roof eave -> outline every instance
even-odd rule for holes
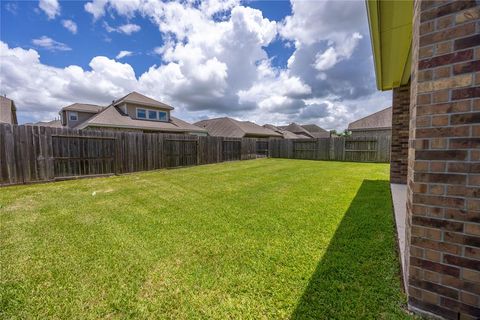
[[[370,32],[374,64],[376,76],[376,84],[378,89],[384,91],[408,84],[410,77],[411,45],[412,34],[413,4],[413,0],[400,1],[366,0],[366,6]]]

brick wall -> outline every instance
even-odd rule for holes
[[[417,1],[414,4],[410,121],[410,131],[407,190],[407,249],[409,306],[451,319],[480,319],[480,19],[480,1]]]
[[[392,128],[391,135],[392,133],[390,171],[390,181],[393,183],[406,184],[407,180],[407,173],[409,129],[410,90],[410,84],[393,89],[392,112]]]

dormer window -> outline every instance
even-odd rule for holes
[[[146,119],[146,110],[144,109],[137,109],[137,118],[140,119]]]
[[[69,120],[72,121],[78,121],[78,113],[73,111],[70,111],[69,114]]]
[[[139,119],[149,120],[156,121],[164,121],[164,122],[168,121],[168,112],[164,111],[160,111],[152,109],[137,108],[136,111],[136,118]]]
[[[151,120],[157,120],[157,111],[152,110],[148,110],[148,119]]]
[[[159,111],[158,114],[158,120],[163,121],[167,121],[167,112]]]

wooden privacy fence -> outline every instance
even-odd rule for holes
[[[67,179],[83,176],[93,176],[125,173],[183,166],[189,166],[235,160],[256,159],[257,139],[245,138],[202,137],[187,135],[113,131],[78,130],[37,126],[0,124],[0,184],[4,185]]]
[[[285,140],[277,139],[269,141],[269,156],[273,158],[305,159],[314,160],[356,161],[357,162],[390,162],[390,153],[391,137],[373,137],[363,138],[339,137],[337,138],[302,139],[292,140]]]
[[[37,126],[0,124],[0,185],[5,185],[58,180],[87,176],[108,175],[175,167],[216,163],[226,161],[254,159],[260,157],[324,160],[389,162],[390,142],[389,138],[364,139],[360,138],[342,138],[307,140],[260,139],[248,138],[202,137],[187,135],[114,131],[78,130]]]

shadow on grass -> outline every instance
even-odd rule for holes
[[[320,261],[290,319],[357,319],[364,318],[387,319],[407,317],[402,308],[406,300],[401,290],[399,265],[395,248],[394,227],[389,187],[389,182],[382,180],[364,180],[355,197],[349,207],[330,242],[329,247]]]

